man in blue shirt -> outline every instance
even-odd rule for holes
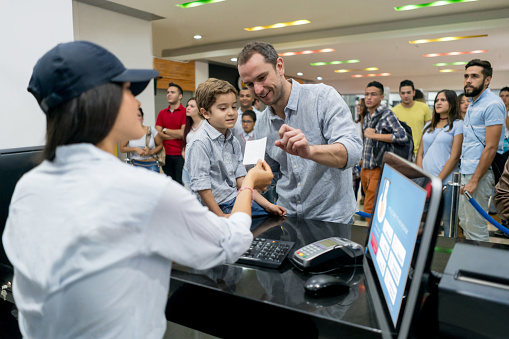
[[[488,89],[492,76],[493,69],[488,61],[473,59],[465,66],[464,85],[465,96],[473,98],[468,107],[464,122],[464,139],[462,147],[461,166],[460,165],[461,181],[465,185],[463,190],[469,192],[484,210],[488,210],[488,203],[495,181],[493,172],[490,167],[496,153],[503,153],[503,132],[505,128],[505,108],[501,99]],[[482,241],[489,241],[489,235],[486,221],[470,204],[462,193],[460,201],[459,216],[461,226],[467,239]]]
[[[351,169],[361,158],[362,142],[353,122],[349,108],[336,90],[323,84],[302,85],[293,80],[287,81],[284,75],[284,63],[271,44],[260,42],[253,42],[245,45],[238,58],[238,69],[242,80],[255,97],[268,106],[256,123],[255,132],[257,138],[267,137],[266,160],[274,170],[282,174],[277,183],[278,204],[286,208],[288,215],[306,218],[344,223],[350,223],[357,208],[352,187],[352,174]]]

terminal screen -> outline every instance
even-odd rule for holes
[[[371,228],[368,240],[368,249],[372,257],[378,280],[383,292],[385,301],[394,325],[396,326],[404,295],[414,251],[427,196],[426,190],[416,184],[386,164],[380,180],[376,206],[371,223]]]

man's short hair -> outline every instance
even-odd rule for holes
[[[176,87],[177,88],[180,95],[183,95],[183,91],[181,87],[177,84],[170,82],[168,86],[168,88],[172,87]]]
[[[208,112],[212,106],[216,101],[218,95],[232,93],[236,96],[237,95],[237,91],[233,85],[228,82],[224,80],[220,80],[215,78],[210,78],[202,83],[198,85],[195,93],[196,101],[198,109],[204,108]]]
[[[254,111],[250,110],[247,110],[243,112],[242,117],[247,116],[251,117],[254,122],[256,122],[256,113]]]
[[[507,86],[505,87],[504,87],[499,91],[501,92],[505,91],[509,92],[509,87]]]
[[[470,61],[469,61],[465,67],[466,71],[469,67],[476,66],[482,67],[482,71],[481,71],[484,77],[485,78],[489,76],[491,77],[493,73],[493,69],[490,62],[485,60],[478,59],[474,59]]]
[[[380,89],[380,94],[384,94],[384,87],[380,82],[376,81],[373,81],[367,84],[366,88],[369,87],[375,87],[379,89]]]
[[[251,57],[256,53],[261,54],[264,58],[266,62],[272,64],[275,69],[276,67],[279,56],[274,47],[269,43],[258,41],[247,43],[239,54],[237,60],[237,66],[243,65],[248,62]]]
[[[400,82],[399,90],[401,90],[401,88],[407,86],[411,86],[413,91],[415,91],[414,83],[410,80],[402,80],[404,81]]]

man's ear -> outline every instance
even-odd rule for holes
[[[284,73],[285,69],[283,60],[280,56],[277,60],[276,66],[276,70],[279,75],[284,76]]]
[[[491,76],[487,76],[484,80],[484,87],[487,88],[488,88],[491,81],[492,76],[491,78]]]

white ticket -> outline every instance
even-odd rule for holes
[[[267,138],[266,137],[256,140],[250,140],[246,142],[245,152],[244,155],[243,164],[246,165],[256,164],[259,159],[264,160]]]

